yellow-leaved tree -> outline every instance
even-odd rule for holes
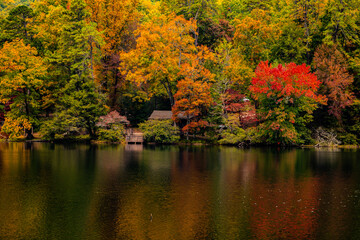
[[[47,71],[46,66],[41,57],[37,56],[37,52],[35,48],[25,44],[22,40],[17,39],[11,42],[6,42],[0,52],[0,102],[3,103],[11,102],[10,109],[11,109],[5,116],[5,122],[2,128],[2,131],[9,134],[11,138],[19,137],[23,132],[24,128],[26,133],[26,138],[30,139],[34,137],[31,132],[32,125],[37,123],[38,111],[40,108],[40,92],[43,86],[43,79]]]

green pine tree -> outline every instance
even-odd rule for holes
[[[77,130],[85,128],[91,137],[94,138],[96,134],[96,123],[99,117],[105,113],[105,108],[101,94],[97,91],[94,79],[94,74],[93,63],[97,56],[97,51],[102,43],[101,35],[96,29],[95,24],[88,21],[89,17],[84,0],[73,0],[69,9],[65,11],[58,48],[52,55],[52,60],[56,62],[56,66],[62,68],[67,79],[63,84],[59,92],[59,97],[54,119],[46,124],[48,130],[50,128],[50,135],[54,136],[55,133],[68,133],[75,129]]]

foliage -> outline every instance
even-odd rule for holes
[[[113,111],[112,111],[106,115],[99,118],[99,123],[98,121],[97,126],[101,127],[110,128],[115,125],[120,124],[124,124],[128,123],[126,117],[122,116],[115,110]]]
[[[217,91],[219,91],[222,96],[228,89],[232,89],[240,91],[244,94],[248,91],[248,87],[250,84],[251,78],[254,77],[254,73],[250,63],[248,63],[244,56],[234,44],[226,41],[223,41],[216,50],[217,63],[218,67],[217,71],[217,82],[218,87]]]
[[[219,140],[219,143],[222,144],[227,145],[225,144],[232,145],[236,145],[241,143],[245,141],[247,136],[246,131],[243,129],[239,127],[234,128],[236,129],[230,129],[224,130],[221,134],[221,138],[223,138]]]
[[[96,125],[99,116],[103,115],[105,109],[102,97],[96,90],[96,86],[94,80],[94,72],[93,63],[96,59],[96,47],[99,47],[102,42],[101,37],[96,29],[94,24],[88,24],[87,19],[88,13],[85,2],[81,0],[72,0],[69,9],[65,14],[66,23],[62,27],[58,50],[56,52],[57,56],[61,62],[70,69],[69,80],[61,90],[62,94],[59,100],[60,104],[57,106],[58,116],[69,119],[69,124],[74,127],[82,127],[86,128],[91,137],[95,137]]]
[[[180,139],[179,133],[179,129],[175,126],[171,120],[150,120],[140,124],[139,125],[140,130],[144,133],[144,140],[148,142],[162,143],[169,144],[175,143],[179,141]]]
[[[228,145],[236,145],[240,146],[246,144],[256,144],[261,143],[261,136],[257,128],[256,127],[252,127],[245,129],[235,126],[231,126],[224,130],[221,134],[221,139],[219,140],[219,144]]]
[[[6,117],[5,120],[4,125],[1,127],[1,131],[4,133],[8,134],[8,138],[12,140],[14,140],[20,138],[24,136],[24,130],[26,130],[30,131],[32,127],[31,123],[29,121],[25,116],[21,116],[21,117],[14,118],[10,117]]]
[[[314,74],[310,73],[310,68],[304,64],[299,66],[293,63],[288,64],[284,66],[280,65],[274,68],[267,62],[261,62],[256,70],[256,76],[252,81],[250,89],[254,98],[259,104],[258,110],[261,123],[258,128],[263,132],[263,136],[268,143],[291,144],[295,144],[302,143],[302,139],[299,136],[299,132],[304,131],[305,125],[311,121],[313,112],[317,107],[318,102],[324,104],[326,100],[324,96],[315,94],[319,88],[320,83]]]
[[[10,11],[8,16],[2,21],[1,28],[3,32],[3,37],[2,41],[10,41],[17,38],[22,39],[28,44],[32,42],[35,34],[34,31],[34,27],[33,20],[35,16],[33,10],[29,7],[22,5],[15,8]]]
[[[125,139],[125,131],[123,125],[119,124],[115,124],[117,125],[113,125],[110,129],[105,129],[101,128],[97,131],[98,137],[98,139],[102,141],[119,142],[123,142]]]
[[[278,26],[271,23],[270,18],[267,12],[259,9],[256,9],[251,12],[251,15],[244,18],[240,20],[235,20],[235,26],[236,30],[234,36],[234,43],[239,52],[243,55],[248,62],[248,64],[254,67],[262,60],[264,61],[270,58],[271,49],[268,47],[276,41],[278,34]]]
[[[97,24],[97,30],[101,33],[104,43],[101,47],[101,61],[95,65],[95,80],[101,87],[102,91],[106,92],[108,97],[108,105],[112,108],[117,109],[118,99],[122,97],[121,93],[123,93],[127,88],[124,76],[119,68],[122,57],[121,51],[128,51],[135,47],[136,39],[134,32],[138,25],[141,15],[137,9],[140,5],[139,0],[122,0],[120,5],[117,0],[106,1],[96,0],[85,0],[91,12],[90,19]],[[121,107],[126,107],[126,104]]]
[[[92,139],[97,137],[98,119],[110,110],[116,110],[127,117],[133,126],[145,120],[154,108],[174,110],[174,118],[187,134],[194,133],[194,137],[216,138],[220,125],[243,127],[253,139],[282,144],[297,144],[305,141],[311,142],[310,120],[314,114],[316,127],[321,126],[336,129],[339,139],[345,143],[353,143],[360,138],[359,100],[360,80],[360,0],[278,0],[121,0],[3,0],[0,4],[0,81],[0,121],[6,120],[5,130],[13,129],[14,136],[21,133],[28,122],[36,131],[40,125],[49,138],[65,138],[69,136],[89,133]],[[261,76],[263,80],[257,82],[251,79],[259,79],[259,71],[266,72],[263,64],[255,70],[261,61],[269,61],[276,67]],[[313,71],[323,84],[319,87],[307,68],[302,63],[313,66]],[[324,99],[317,94],[324,95],[328,100],[328,106],[318,106]],[[255,107],[260,116],[255,118]],[[30,128],[25,133],[31,138]],[[258,86],[264,80],[267,85]],[[309,81],[299,85],[298,81]],[[257,122],[260,127],[252,128]],[[241,101],[247,97],[251,101]]]
[[[208,47],[212,49],[215,49],[218,44],[223,40],[225,40],[229,42],[231,42],[233,37],[234,28],[227,20],[221,19],[220,19],[218,23],[213,20],[209,19],[204,19],[206,20],[199,21],[198,26],[199,31],[198,42],[199,45],[203,45]]]
[[[161,95],[167,95],[172,106],[174,102],[173,97],[175,90],[177,79],[182,63],[187,61],[187,57],[192,55],[197,50],[193,44],[194,40],[190,33],[196,26],[194,21],[188,21],[181,17],[172,14],[168,16],[162,15],[158,17],[154,18],[152,22],[144,23],[135,33],[140,36],[137,40],[136,48],[127,53],[123,53],[125,69],[127,69],[127,79],[142,89],[147,89],[147,93],[151,98],[154,94]]]
[[[4,104],[8,103],[11,99],[10,112],[6,113],[7,123],[11,118],[15,124],[10,124],[5,128],[9,133],[13,132],[17,135],[19,126],[24,123],[29,124],[30,126],[26,128],[27,138],[32,138],[32,135],[30,131],[31,125],[36,123],[38,118],[37,114],[40,109],[40,93],[43,87],[43,79],[46,73],[46,66],[42,58],[38,56],[36,49],[26,45],[23,40],[17,39],[10,43],[5,43],[3,47],[0,51],[0,72],[3,76],[0,77],[0,101]],[[14,127],[14,131],[10,130],[12,125]]]
[[[341,0],[332,0],[327,3],[323,17],[323,34],[325,35],[324,42],[331,45],[333,43],[337,44],[342,47],[348,47],[355,43],[359,44],[359,17],[360,2],[356,0],[347,0],[346,3]]]
[[[342,137],[341,140],[344,144],[348,144],[348,141],[344,139],[349,139],[350,138],[355,139],[356,137],[358,143],[360,143],[360,101],[356,99],[351,106],[349,106],[347,111],[344,111],[343,119],[344,129],[344,133],[339,132],[339,138]],[[355,135],[355,138],[351,137]],[[345,135],[349,135],[349,138],[347,136]]]
[[[353,76],[348,73],[347,69],[348,67],[345,59],[342,53],[337,49],[336,45],[329,46],[323,43],[316,51],[314,55],[314,64],[316,68],[316,74],[318,78],[323,84],[320,89],[320,93],[327,96],[328,100],[328,110],[329,114],[334,116],[340,123],[342,116],[342,110],[348,106],[352,104],[354,98],[353,94],[350,89],[350,87],[353,82]]]
[[[122,116],[116,111],[112,111],[106,115],[99,118],[99,122],[95,126],[100,127],[97,131],[98,139],[102,141],[119,142],[123,142],[125,139],[125,132],[123,124],[129,123],[128,122],[126,118],[127,117]]]
[[[60,135],[70,137],[78,135],[80,135],[81,127],[82,127],[81,123],[77,117],[73,116],[74,117],[70,117],[64,112],[60,112],[55,114],[52,118],[47,120],[42,123],[40,130],[41,133],[43,138],[48,140],[52,140],[56,139],[56,136]]]
[[[357,136],[355,134],[346,132],[340,132],[337,137],[340,142],[345,145],[357,145],[359,144],[359,140]]]
[[[299,27],[297,23],[286,18],[286,22],[282,25],[281,32],[277,40],[272,46],[271,51],[270,59],[277,62],[282,63],[294,62],[301,65],[305,60],[305,56],[309,48],[304,44],[303,35],[303,30]]]
[[[174,97],[176,101],[172,109],[174,120],[179,121],[181,117],[186,119],[186,125],[181,129],[187,134],[205,127],[208,123],[201,118],[207,113],[213,102],[210,90],[214,76],[205,66],[206,61],[211,60],[212,56],[205,46],[190,62],[182,65],[179,74],[183,76],[183,79],[178,82],[177,86],[178,90]]]

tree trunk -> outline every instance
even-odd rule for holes
[[[32,129],[25,129],[25,136],[27,140],[31,140],[35,138],[34,137],[32,133]]]
[[[164,88],[165,88],[169,98],[171,106],[172,107],[174,106],[175,102],[170,86],[169,82],[167,81],[163,83]]]
[[[304,7],[304,26],[306,33],[305,31],[306,41],[306,56],[307,64],[310,65],[311,63],[311,57],[309,47],[309,42],[310,32],[309,25],[308,14],[308,10],[309,6],[307,0]]]
[[[114,77],[115,79],[113,87],[113,95],[111,101],[111,105],[113,106],[110,106],[114,109],[116,109],[115,105],[116,106],[117,97],[117,93],[118,77],[118,72],[117,67],[114,72]]]
[[[90,125],[90,123],[88,123],[88,125],[87,129],[91,139],[95,139],[96,135],[95,137],[95,131],[94,130]]]
[[[191,124],[190,123],[190,118],[187,114],[187,125]],[[187,130],[186,135],[187,140],[189,140],[189,133]]]
[[[29,89],[25,89],[25,106],[26,116],[29,121],[30,113],[29,105],[27,100],[27,96],[30,95],[30,91]],[[25,129],[25,135],[26,139],[30,140],[34,138],[33,133],[32,135],[32,130],[31,128],[29,129]]]

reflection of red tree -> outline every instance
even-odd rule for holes
[[[316,212],[318,208],[318,182],[316,178],[310,178],[300,182],[299,179],[289,179],[275,183],[270,186],[261,181],[255,181],[252,194],[252,212],[250,216],[252,232],[259,239],[309,239],[313,238],[316,228]]]

